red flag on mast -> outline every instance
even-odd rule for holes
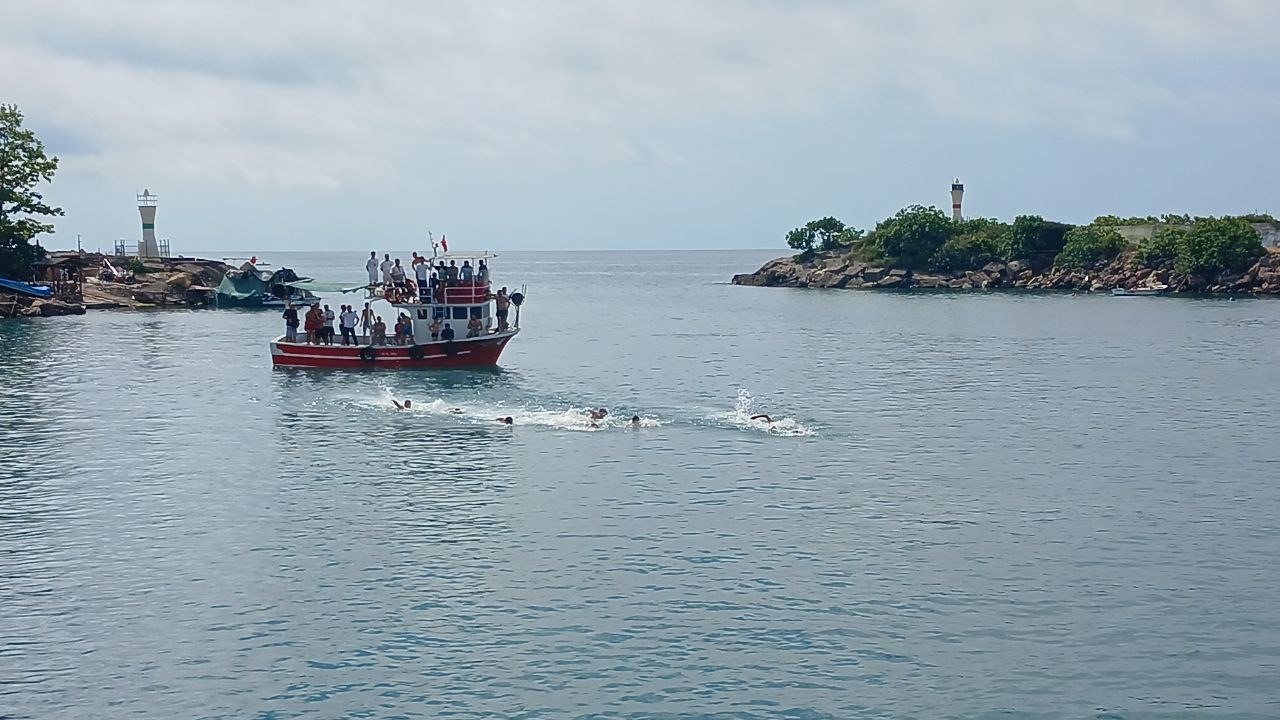
[[[441,245],[444,251],[444,252],[448,253],[448,249],[446,235],[442,235],[441,241]]]

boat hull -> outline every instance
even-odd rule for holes
[[[495,366],[505,346],[516,333],[510,333],[458,340],[451,342],[433,342],[415,346],[323,345],[284,342],[283,335],[270,343],[273,366],[280,367],[342,368],[349,369],[436,369],[490,367]],[[371,360],[367,351],[362,358],[361,353],[369,349],[373,351]]]

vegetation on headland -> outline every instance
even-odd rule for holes
[[[64,214],[62,210],[46,203],[37,188],[42,182],[51,182],[58,165],[58,158],[47,156],[43,144],[32,131],[23,127],[23,113],[14,105],[0,104],[0,277],[30,279],[33,264],[44,256],[44,250],[33,242],[38,235],[53,232],[53,226],[41,219]]]
[[[818,253],[846,256],[847,260],[914,271],[937,272],[976,271],[993,262],[1008,263],[1017,261],[1039,269],[1084,270],[1098,269],[1127,252],[1134,264],[1149,267],[1167,265],[1178,274],[1207,276],[1244,270],[1266,252],[1252,222],[1274,222],[1270,215],[1257,214],[1235,217],[1195,217],[1181,215],[1141,218],[1098,217],[1089,225],[1075,226],[1032,215],[1019,216],[1010,223],[983,217],[954,222],[938,208],[912,205],[881,221],[871,231],[858,230],[833,217],[825,217],[789,231],[785,241],[800,253],[798,260],[812,259]],[[1129,241],[1119,228],[1155,224],[1151,238]]]

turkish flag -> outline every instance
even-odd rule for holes
[[[447,240],[445,235],[442,235],[441,243],[442,249],[443,247],[444,252],[448,252]]]

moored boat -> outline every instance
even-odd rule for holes
[[[1168,290],[1168,286],[1163,285],[1133,288],[1114,288],[1110,291],[1113,296],[1153,296],[1165,294]]]
[[[269,342],[273,365],[286,367],[408,369],[438,369],[495,366],[509,341],[519,333],[519,310],[524,298],[521,292],[505,294],[506,287],[495,294],[486,272],[485,278],[468,281],[441,282],[421,291],[389,288],[382,298],[389,303],[397,317],[401,314],[407,316],[412,332],[407,344],[392,344],[391,330],[380,343],[368,335],[358,335],[352,345],[308,343],[302,332],[294,343],[282,335]],[[452,253],[439,256],[433,259],[457,262],[491,261],[497,255]],[[509,307],[515,307],[514,320],[508,324]],[[377,299],[376,288],[370,286],[370,298]]]

